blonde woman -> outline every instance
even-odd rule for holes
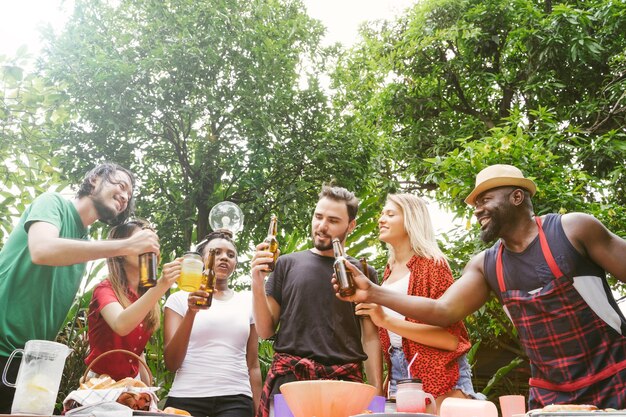
[[[468,334],[463,323],[459,322],[445,328],[427,325],[405,317],[388,308],[369,303],[357,304],[357,315],[369,315],[378,328],[384,355],[388,365],[389,393],[394,397],[398,380],[408,378],[407,364],[416,356],[411,366],[411,377],[422,379],[425,391],[435,396],[438,407],[446,397],[483,398],[482,394],[475,394],[471,380],[471,371],[465,355],[471,346]],[[389,254],[382,285],[401,293],[438,299],[454,281],[445,256],[438,246],[425,202],[418,197],[408,194],[390,194],[379,218],[379,238],[387,244]]]
[[[159,301],[180,275],[180,261],[175,261],[164,265],[161,277],[155,287],[146,290],[139,287],[139,268],[137,256],[122,256],[107,259],[108,277],[95,287],[89,309],[88,320],[88,335],[90,351],[85,360],[87,366],[103,353],[115,349],[124,349],[141,356],[152,333],[158,329],[160,322],[160,308]],[[144,383],[151,385],[148,374],[139,364],[137,360],[123,353],[111,353],[105,360],[97,361],[91,369],[92,376],[106,374],[117,380],[127,377],[137,377],[141,370],[141,378]],[[150,225],[145,220],[137,219],[113,227],[108,235],[108,239],[126,239]]]

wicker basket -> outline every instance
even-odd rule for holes
[[[121,387],[97,389],[88,388],[75,390],[70,393],[63,402],[64,411],[68,411],[75,408],[83,406],[92,406],[102,402],[111,401],[116,401],[134,410],[151,411],[158,411],[157,404],[159,400],[155,393],[158,388],[154,387],[147,387],[119,386]],[[84,383],[88,380],[87,376],[93,366],[103,358],[114,353],[122,353],[137,359],[147,372],[151,382],[154,377],[144,360],[134,353],[123,349],[117,349],[105,352],[92,361],[85,371],[79,382]]]
[[[141,366],[145,369],[149,376],[149,380],[152,384],[153,376],[150,369],[146,363],[141,357],[130,351],[122,349],[114,349],[101,354],[92,361],[87,367],[82,377],[80,378],[79,383],[85,383],[87,380],[87,376],[92,367],[103,358],[111,354],[116,353],[123,353],[133,357],[139,362]]]

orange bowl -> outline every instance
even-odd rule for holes
[[[336,380],[313,380],[285,383],[279,387],[288,406],[295,417],[347,417],[362,413],[369,405],[376,393],[375,387],[361,383]]]

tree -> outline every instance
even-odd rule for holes
[[[469,217],[470,211],[462,199],[473,189],[475,173],[492,163],[510,163],[518,166],[538,183],[539,191],[534,200],[536,213],[582,211],[593,213],[616,233],[625,237],[624,181],[626,86],[624,65],[626,5],[615,1],[568,2],[448,0],[426,0],[417,4],[394,22],[377,22],[362,28],[362,41],[340,58],[333,75],[334,104],[343,109],[341,124],[362,132],[381,152],[374,160],[380,174],[373,180],[380,188],[434,194],[437,200],[460,217]],[[474,343],[506,350],[517,356],[494,381],[520,363],[524,356],[509,322],[494,305],[489,304],[467,320]],[[468,230],[445,235],[442,242],[458,277],[469,257],[485,247],[476,239],[478,227],[471,227],[468,220]],[[612,280],[615,289],[625,289]]]
[[[20,215],[36,196],[52,187],[62,188],[65,184],[57,167],[57,160],[51,156],[51,140],[55,135],[55,129],[66,120],[67,112],[63,106],[64,100],[63,94],[36,74],[27,72],[24,68],[29,66],[30,59],[24,46],[18,50],[16,57],[9,58],[0,55],[0,162],[0,228],[0,247],[12,229],[15,217]]]
[[[339,59],[333,75],[334,106],[344,109],[341,120],[334,122],[362,132],[380,152],[373,160],[379,175],[371,180],[384,190],[397,189],[425,193],[433,190],[438,201],[460,217],[468,217],[469,211],[462,199],[473,187],[474,174],[490,163],[507,162],[520,166],[540,183],[537,205],[538,212],[584,210],[594,214],[619,235],[626,236],[624,221],[626,134],[626,67],[624,58],[626,5],[615,1],[570,2],[566,4],[518,0],[511,2],[496,0],[481,1],[432,0],[418,3],[395,21],[371,24],[362,29],[362,41]]]
[[[358,137],[345,140],[324,133],[329,117],[328,101],[317,80],[331,51],[318,45],[323,31],[321,24],[307,16],[300,1],[258,0],[222,0],[122,1],[114,6],[99,0],[79,0],[64,32],[58,38],[51,35],[45,66],[49,78],[66,86],[75,120],[58,144],[66,169],[79,173],[99,159],[112,159],[133,169],[140,177],[139,213],[157,223],[166,251],[174,249],[178,252],[207,233],[209,209],[218,201],[229,200],[241,205],[246,217],[246,228],[239,238],[241,247],[248,248],[250,236],[260,239],[272,210],[278,213],[282,228],[308,230],[309,210],[322,182],[337,177],[345,187],[359,188],[369,150],[359,146]]]
[[[337,103],[348,110],[346,117],[355,121],[379,141],[379,146],[390,159],[380,159],[379,171],[383,173],[382,183],[396,178],[404,189],[427,190],[437,189],[438,185],[429,174],[430,165],[421,158],[442,156],[458,147],[458,140],[475,141],[489,135],[490,128],[518,125],[530,133],[551,130],[546,146],[566,164],[580,164],[581,170],[613,184],[619,192],[613,197],[623,203],[624,193],[617,180],[623,180],[624,134],[623,128],[626,100],[624,76],[625,14],[626,8],[623,3],[603,0],[559,4],[522,0],[510,2],[498,0],[479,1],[432,0],[418,3],[397,21],[372,24],[362,30],[363,41],[340,60],[334,75]]]

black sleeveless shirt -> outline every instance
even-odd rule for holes
[[[562,272],[576,283],[575,287],[592,308],[613,327],[622,328],[622,334],[626,334],[626,322],[613,296],[610,288],[606,280],[606,273],[601,267],[587,257],[580,254],[571,243],[564,232],[561,222],[561,215],[555,214],[549,214],[543,217],[543,228],[551,251],[555,260]],[[543,287],[555,278],[551,272],[542,252],[538,235],[528,246],[525,250],[519,253],[508,251],[505,246],[502,256],[503,269],[506,290],[522,290],[530,293]],[[484,267],[485,277],[489,285],[498,298],[502,303],[502,299],[496,275],[496,257],[502,241],[498,241],[495,245],[485,251]]]

